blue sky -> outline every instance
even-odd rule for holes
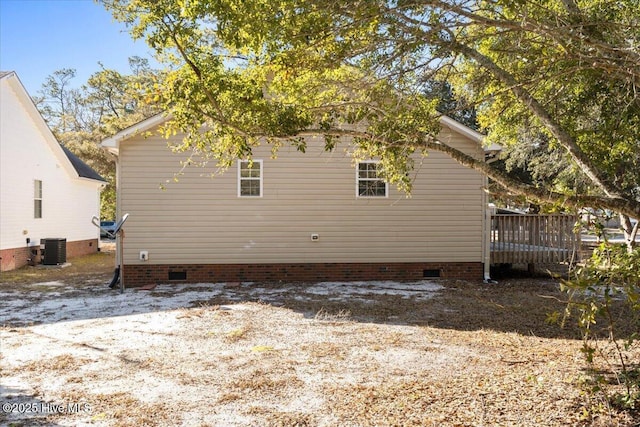
[[[74,68],[78,72],[73,81],[73,86],[81,86],[93,72],[100,71],[99,61],[107,68],[122,72],[128,72],[128,58],[135,55],[151,59],[151,49],[142,41],[133,42],[124,25],[114,20],[109,12],[92,0],[0,0],[0,71],[15,71],[31,96],[36,95],[47,76],[62,68]]]

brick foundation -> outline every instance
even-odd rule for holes
[[[124,279],[127,288],[159,283],[210,283],[248,281],[344,281],[371,280],[418,280],[435,277],[474,280],[483,279],[483,263],[468,263],[381,263],[377,264],[359,263],[283,264],[245,264],[205,265],[199,264],[171,265],[138,264],[124,266]]]
[[[29,257],[31,257],[30,252],[31,254],[30,248],[25,246],[26,247],[14,248],[0,250],[0,271],[9,271],[27,265]]]
[[[98,250],[99,243],[98,239],[92,239],[88,240],[70,242],[67,242],[66,247],[67,254],[67,258],[72,258],[87,255],[92,253],[96,253]]]
[[[39,246],[26,247],[23,247],[0,250],[0,271],[7,271],[16,269],[28,265],[29,259],[33,258],[35,264],[41,263],[40,250]],[[66,242],[66,255],[67,259],[90,254],[98,251],[98,239],[89,239],[80,241]],[[32,251],[36,251],[37,255],[33,257]]]

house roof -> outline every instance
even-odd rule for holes
[[[85,178],[102,181],[106,182],[106,180],[101,176],[93,169],[84,162],[67,148],[63,146],[61,146],[64,152],[74,168],[80,177]]]
[[[164,113],[160,113],[127,128],[102,141],[101,146],[117,156],[119,149],[119,143],[137,134],[145,132],[160,124],[170,119],[171,116]],[[449,128],[467,137],[482,146],[486,136],[443,114],[440,118],[441,125]],[[502,150],[502,146],[493,143],[486,147],[483,147],[486,153],[495,153]]]
[[[476,131],[457,121],[445,115],[440,117],[440,121],[441,125],[448,127],[453,130],[461,134],[466,136],[477,143],[482,145],[484,143],[485,135]],[[488,152],[501,151],[503,146],[493,143],[488,146],[484,147],[485,151]]]
[[[29,114],[32,118],[35,125],[41,132],[45,140],[55,154],[64,165],[66,170],[72,175],[76,175],[79,178],[94,180],[95,181],[106,182],[106,180],[69,150],[58,142],[41,115],[15,72],[11,71],[0,71],[0,80],[9,79],[9,84],[13,88]]]
[[[113,154],[118,154],[119,146],[120,142],[140,133],[147,131],[156,126],[161,124],[170,118],[170,116],[163,113],[159,113],[136,124],[124,129],[112,136],[102,141],[101,146]]]

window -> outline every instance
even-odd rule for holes
[[[387,197],[387,184],[380,174],[381,168],[379,163],[372,161],[366,162],[359,162],[357,166],[357,197]]]
[[[42,180],[34,180],[34,218],[42,218]]]
[[[240,160],[238,164],[238,197],[262,197],[262,160],[255,160],[251,161],[245,160]]]

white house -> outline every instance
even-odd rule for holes
[[[54,242],[60,260],[98,251],[99,230],[91,223],[92,217],[100,214],[100,191],[106,181],[73,154],[59,144],[35,106],[15,72],[0,72],[0,243],[1,271],[11,270],[27,264],[30,260],[37,261],[42,254],[39,247],[46,242]]]
[[[375,160],[355,163],[347,139],[332,152],[325,152],[323,138],[308,138],[306,154],[285,145],[273,159],[268,145],[259,147],[253,152],[253,165],[241,160],[223,174],[216,174],[215,166],[180,168],[190,153],[175,153],[168,148],[166,140],[156,131],[165,119],[161,116],[155,116],[120,132],[101,144],[117,157],[118,215],[131,214],[125,225],[123,268],[125,284],[129,286],[171,282],[207,282],[256,280],[363,280],[380,279],[413,280],[425,277],[471,278],[480,279],[486,276],[489,263],[489,224],[485,191],[486,178],[476,171],[462,166],[444,154],[433,152],[425,158],[417,157],[411,198],[377,177]],[[442,117],[439,139],[479,159],[485,159],[482,135],[447,117]],[[175,172],[181,172],[178,181],[173,180]],[[176,135],[173,142],[179,142],[183,135]]]

